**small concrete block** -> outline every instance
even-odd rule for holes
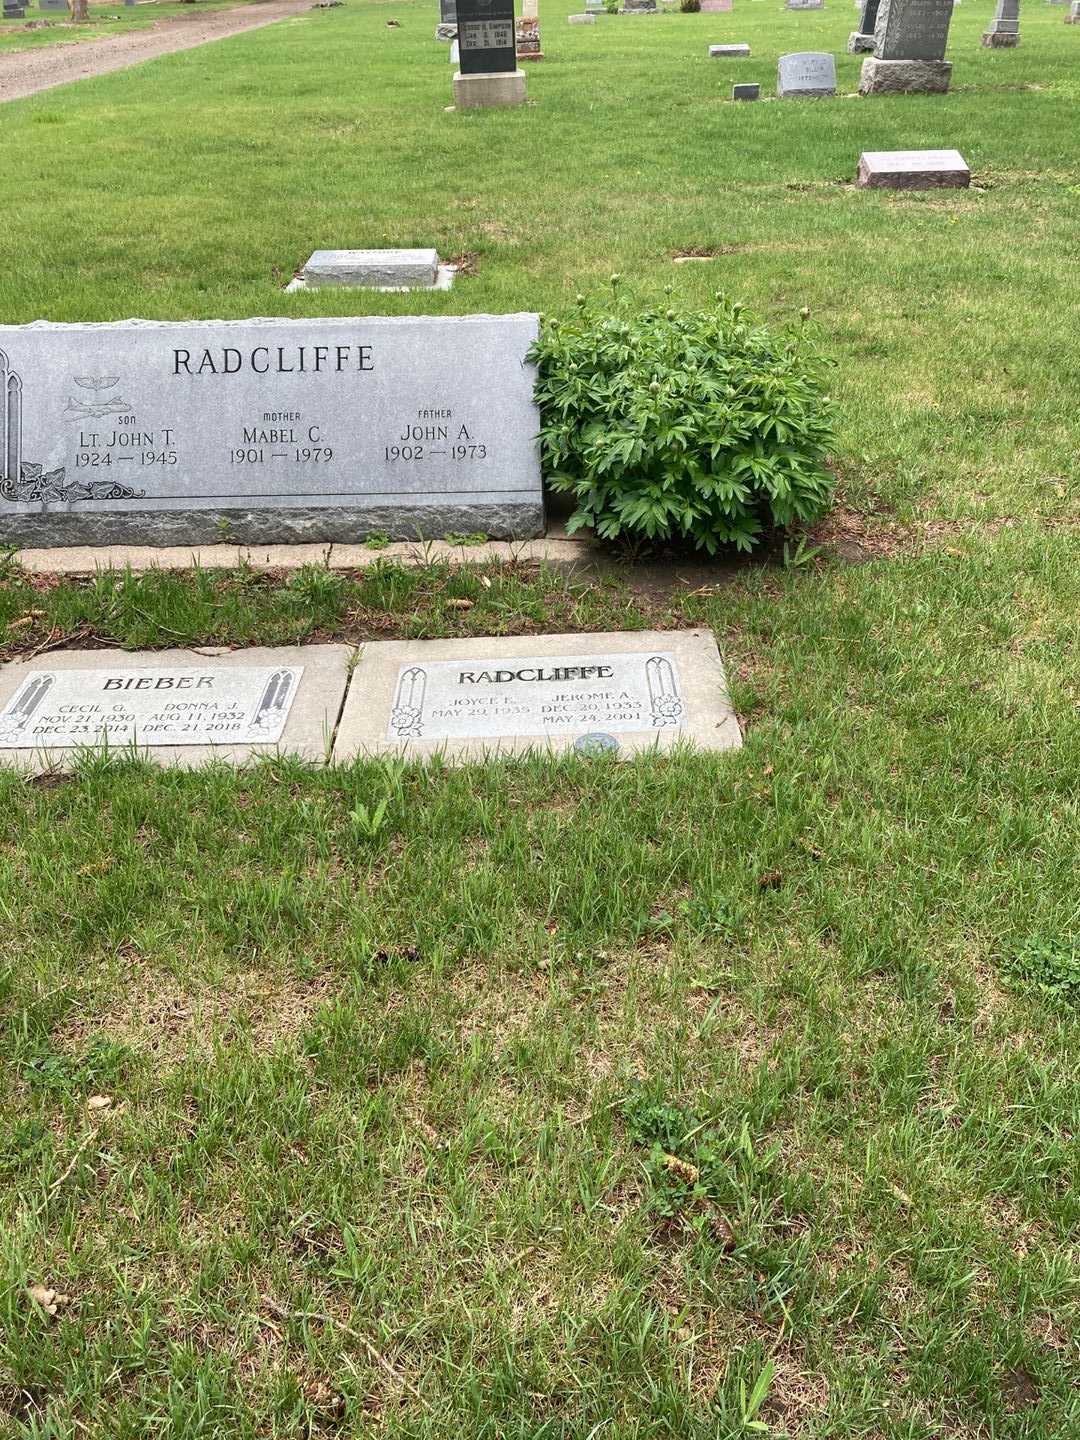
[[[848,53],[858,54],[859,53],[872,54],[875,47],[875,35],[856,31],[850,33],[847,47]]]
[[[519,68],[510,72],[464,74],[458,71],[453,78],[454,101],[457,109],[514,106],[524,104],[526,97],[526,73]]]
[[[578,25],[595,25],[597,16],[591,13],[583,13],[581,14],[572,14],[567,17],[569,24]]]
[[[709,45],[709,58],[749,58],[751,54],[750,44],[740,43],[734,44],[725,44]]]
[[[965,188],[970,185],[970,170],[966,162],[956,149],[938,150],[879,152],[864,152],[860,157],[857,179],[858,187],[867,188],[913,189]]]
[[[435,249],[381,249],[351,250],[338,249],[314,251],[303,268],[302,274],[308,288],[339,286],[371,288],[434,288],[438,277],[438,257]]]
[[[217,759],[240,764],[259,755],[286,753],[321,763],[327,759],[348,681],[353,648],[345,645],[259,648],[221,654],[184,650],[151,652],[65,651],[0,667],[0,764],[39,770],[70,767],[79,751],[138,753],[160,764],[195,767]]]
[[[952,67],[951,62],[930,60],[886,60],[871,56],[863,62],[858,90],[861,95],[921,93],[946,93],[949,87]]]
[[[334,759],[340,763],[360,755],[395,753],[419,760],[438,754],[456,762],[509,754],[574,749],[591,754],[609,752],[620,758],[642,751],[666,750],[681,742],[712,750],[739,747],[742,735],[729,701],[723,668],[712,632],[700,630],[378,642],[362,647],[335,742]]]
[[[760,85],[756,83],[733,84],[731,98],[735,101],[754,101],[760,99]]]

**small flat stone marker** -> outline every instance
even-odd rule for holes
[[[821,98],[836,95],[836,75],[835,58],[831,53],[815,52],[798,52],[778,57],[777,98]]]
[[[434,288],[438,280],[438,257],[435,249],[365,249],[353,250],[338,249],[314,251],[301,272],[308,287],[343,286],[385,289],[398,288]]]
[[[709,46],[709,58],[750,58],[751,50],[749,44],[743,43],[719,44]]]
[[[563,751],[590,737],[605,736],[603,747],[621,756],[686,742],[708,750],[741,745],[739,725],[728,700],[723,669],[712,632],[700,631],[553,635],[365,644],[353,676],[333,755],[338,762],[363,754],[400,753],[414,759],[440,754],[455,762],[537,750]]]
[[[733,84],[731,97],[733,101],[754,101],[760,98],[760,85],[756,83]]]
[[[970,184],[970,170],[966,162],[956,149],[942,150],[915,150],[888,152],[865,152],[860,156],[856,183],[863,188],[915,189],[920,190],[943,188],[967,188]]]
[[[138,753],[165,765],[197,766],[218,758],[237,764],[261,754],[287,753],[315,761],[325,761],[348,682],[351,647],[343,645],[251,649],[217,656],[182,650],[156,652],[66,651],[0,668],[0,763],[36,769],[63,768],[81,751]]]
[[[591,13],[582,13],[568,15],[568,23],[576,25],[592,25],[596,23],[596,15]]]

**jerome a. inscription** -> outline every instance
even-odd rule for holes
[[[532,368],[524,359],[537,331],[535,315],[373,318],[0,327],[0,541],[33,544],[116,542],[203,543],[228,538],[238,541],[351,540],[375,530],[414,540],[462,529],[509,537],[539,534],[543,521]]]

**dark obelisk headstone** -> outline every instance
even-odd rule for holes
[[[873,53],[875,45],[875,29],[880,0],[862,0],[860,19],[858,29],[849,35],[848,48],[849,53]]]

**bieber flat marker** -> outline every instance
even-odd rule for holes
[[[542,750],[610,751],[622,758],[646,750],[667,750],[680,743],[704,749],[728,749],[742,744],[738,723],[730,705],[722,663],[711,631],[696,630],[484,638],[410,642],[377,642],[363,646],[352,680],[333,752],[336,763],[361,755],[395,753],[418,759],[437,754],[459,761]]]

